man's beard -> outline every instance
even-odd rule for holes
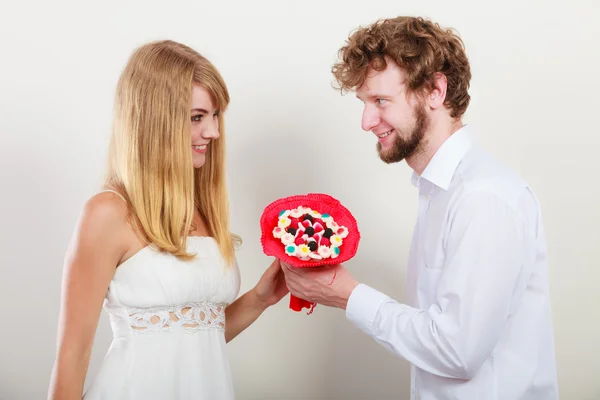
[[[415,119],[415,123],[407,139],[401,138],[401,133],[395,130],[390,134],[395,136],[389,149],[383,149],[381,143],[377,143],[377,151],[382,161],[389,164],[399,162],[417,153],[421,150],[422,141],[425,133],[428,127],[428,119],[426,114],[424,105],[420,104],[415,107],[414,113]]]

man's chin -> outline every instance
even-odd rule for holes
[[[389,164],[397,163],[402,161],[406,158],[398,154],[394,154],[394,149],[382,149],[380,144],[378,142],[377,147],[377,152],[379,157],[384,163]]]
[[[387,164],[399,163],[400,162],[404,160],[404,157],[392,157],[389,155],[379,153],[379,156],[382,161]]]

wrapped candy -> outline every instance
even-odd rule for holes
[[[348,261],[356,254],[360,239],[360,233],[354,216],[336,199],[326,194],[314,193],[316,194],[298,195],[278,199],[267,206],[264,210],[260,220],[261,232],[261,241],[264,254],[275,257],[296,268],[307,268],[338,264]],[[290,295],[290,308],[295,311],[300,311],[304,308],[309,308],[309,315],[317,304]]]

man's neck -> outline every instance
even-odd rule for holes
[[[435,154],[446,140],[455,132],[459,130],[463,125],[462,120],[450,120],[446,119],[430,126],[422,141],[421,148],[413,155],[406,158],[407,164],[414,170],[417,175],[421,175]]]

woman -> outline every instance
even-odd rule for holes
[[[114,338],[98,375],[83,397],[87,399],[229,399],[234,397],[225,345],[256,320],[266,308],[278,302],[288,292],[279,263],[275,259],[254,288],[236,300],[241,285],[233,246],[240,240],[229,232],[228,201],[224,179],[225,151],[223,115],[230,99],[223,78],[210,62],[187,46],[171,41],[161,41],[142,46],[134,52],[118,83],[106,190],[92,197],[86,204],[70,245],[66,259],[58,337],[58,350],[49,392],[49,399],[81,399],[95,331],[103,303],[110,317]]]

